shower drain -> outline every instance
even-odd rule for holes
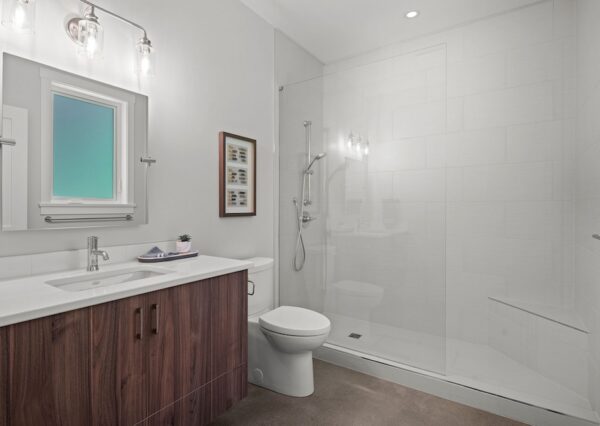
[[[362,335],[357,333],[352,333],[347,336],[354,339],[358,339],[362,337]]]

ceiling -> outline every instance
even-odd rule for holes
[[[242,2],[326,64],[373,50],[394,43],[446,29],[491,15],[539,2],[541,0],[241,0]],[[414,19],[405,19],[405,13],[412,10],[420,10],[420,15]]]

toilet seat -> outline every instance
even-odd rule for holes
[[[301,337],[316,336],[327,334],[331,328],[331,324],[328,318],[321,314],[314,311],[298,307],[283,306],[275,309],[264,314],[259,317],[259,325],[265,330],[284,335]]]

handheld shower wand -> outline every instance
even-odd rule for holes
[[[293,264],[294,270],[298,272],[302,270],[306,261],[306,252],[302,234],[303,226],[316,219],[304,210],[306,207],[312,204],[310,193],[310,178],[313,173],[312,169],[316,162],[325,157],[327,153],[319,153],[311,159],[311,127],[312,123],[309,121],[305,121],[304,124],[306,131],[307,153],[307,164],[302,173],[302,180],[301,199],[294,198],[293,201],[295,207],[297,222],[297,237]]]
[[[323,158],[328,154],[324,153],[318,153],[320,154],[316,155],[305,169],[304,172],[305,176],[307,174],[311,174],[313,173],[312,170],[311,170],[315,162],[322,159]]]

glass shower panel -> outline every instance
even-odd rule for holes
[[[328,343],[392,361],[443,373],[445,368],[445,244],[446,184],[443,153],[446,127],[446,53],[444,45],[326,74],[323,78],[285,87],[280,99],[281,223],[281,303],[305,306],[321,311],[331,319],[333,327]],[[287,258],[291,259],[295,238],[294,213],[290,201],[291,192],[298,193],[303,152],[302,121],[307,119],[306,103],[320,104],[307,109],[322,119],[312,128],[327,155],[319,170],[318,184],[312,186],[321,199],[315,211],[319,218],[305,230],[309,243],[305,270],[299,273],[287,273]],[[289,139],[291,127],[297,132],[293,141]]]
[[[302,257],[302,246],[298,246],[298,216],[293,201],[301,199],[303,172],[307,165],[307,132],[310,132],[312,154],[323,152],[323,101],[322,97],[323,83],[321,77],[300,83],[288,85],[280,91],[279,102],[279,195],[279,242],[280,304],[300,306],[322,312],[324,304],[325,270],[323,252],[325,237],[325,218],[323,210],[324,194],[322,179],[326,165],[325,160],[318,161],[312,169],[311,184],[311,206],[305,206],[305,211],[316,219],[303,226],[302,235],[306,261],[301,271],[295,271],[293,263],[294,256]],[[312,122],[309,128],[303,124],[308,121]]]

